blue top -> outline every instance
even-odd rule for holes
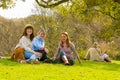
[[[40,49],[44,48],[45,43],[44,40],[37,36],[37,37],[34,38],[32,44],[32,49],[35,50],[42,50]]]

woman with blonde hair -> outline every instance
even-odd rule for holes
[[[62,32],[61,35],[61,40],[59,44],[57,53],[54,55],[53,60],[56,61],[54,60],[59,59],[59,62],[62,62],[66,65],[73,65],[74,63],[74,59],[76,59],[77,58],[80,64],[81,62],[79,56],[76,50],[75,51],[75,46],[74,45],[70,40],[67,32]]]
[[[38,60],[41,61],[43,61],[46,62],[51,60],[47,57],[48,51],[48,50],[45,46],[45,42],[44,38],[46,37],[46,33],[45,30],[41,29],[38,33],[38,35],[33,39],[32,48],[33,50],[37,52],[41,55]]]
[[[88,59],[92,61],[102,61],[111,62],[111,61],[108,55],[107,55],[105,52],[102,56],[101,51],[97,42],[94,42],[93,46],[89,49],[85,57],[84,56],[84,60]]]

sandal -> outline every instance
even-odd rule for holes
[[[31,64],[39,64],[40,62],[35,60],[31,60],[30,63]]]
[[[20,63],[26,64],[26,61],[25,60],[21,60]]]
[[[65,65],[71,65],[69,63],[65,63]]]
[[[17,62],[22,63],[24,63],[25,65],[26,61],[24,60],[18,59]]]

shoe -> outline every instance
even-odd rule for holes
[[[39,64],[40,62],[35,60],[31,60],[30,63],[31,64]]]
[[[27,62],[24,60],[18,59],[17,62],[25,64]]]
[[[109,62],[111,62],[110,59],[105,58],[104,61]]]
[[[25,60],[21,60],[20,63],[26,64],[26,61]]]
[[[71,65],[69,63],[65,63],[65,65]]]
[[[53,60],[52,60],[48,58],[43,61],[46,63],[53,63]]]
[[[68,59],[69,63],[69,65],[74,65],[74,60]]]
[[[82,59],[86,61],[88,59],[84,58]]]

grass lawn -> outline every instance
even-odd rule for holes
[[[113,63],[99,62],[83,61],[81,62],[84,63],[80,65],[76,60],[76,64],[72,66],[66,66],[62,64],[54,64],[42,63],[34,65],[32,64],[23,64],[11,61],[12,60],[0,60],[0,80],[120,80],[120,61],[113,61]]]

